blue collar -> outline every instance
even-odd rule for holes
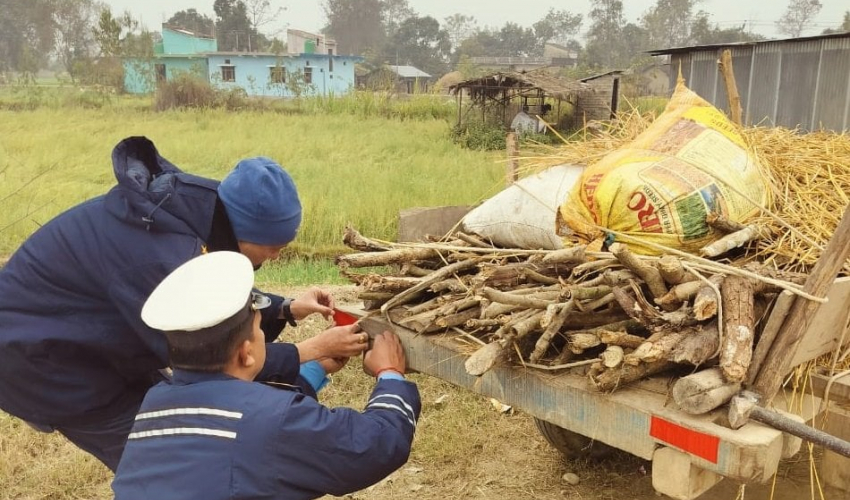
[[[232,380],[238,380],[236,378],[222,372],[203,372],[178,369],[173,369],[171,383],[177,385],[185,385],[209,381]]]

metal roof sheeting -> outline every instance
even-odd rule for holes
[[[850,33],[755,43],[694,47],[689,51],[657,51],[671,54],[674,81],[679,67],[689,87],[717,107],[728,112],[729,107],[725,86],[716,64],[724,48],[731,50],[736,83],[742,102],[745,124],[751,125],[781,126],[809,131],[824,129],[842,132],[850,128]]]
[[[388,65],[389,68],[399,76],[403,78],[429,78],[432,76],[412,66],[399,65],[399,66],[392,65]]]

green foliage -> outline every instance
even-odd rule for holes
[[[248,110],[236,113],[222,109],[185,109],[154,113],[148,109],[130,108],[123,104],[128,97],[120,96],[100,109],[42,108],[29,112],[0,111],[0,201],[0,251],[0,255],[8,255],[32,232],[63,210],[109,190],[115,183],[109,159],[114,144],[130,135],[144,135],[155,141],[160,153],[186,172],[220,180],[243,157],[263,154],[283,164],[296,181],[304,210],[304,223],[292,250],[299,255],[324,256],[345,250],[340,238],[348,222],[370,237],[391,240],[396,238],[398,211],[412,206],[470,205],[491,196],[503,186],[502,167],[491,154],[461,149],[448,141],[445,120],[401,120],[342,113],[315,115],[287,114]]]
[[[15,71],[28,71],[34,73],[46,64],[50,53],[54,49],[55,33],[52,15],[53,9],[53,0],[5,0],[0,3],[0,73]]]
[[[556,11],[554,8],[550,8],[546,15],[532,26],[536,37],[541,47],[547,42],[552,41],[566,45],[577,35],[582,22],[582,15],[563,10]]]
[[[167,20],[165,24],[170,26],[179,27],[196,33],[201,35],[212,36],[215,31],[215,21],[205,14],[201,14],[193,7],[188,9],[179,11],[175,13]]]
[[[255,44],[258,37],[256,30],[252,27],[249,19],[246,4],[241,0],[215,0],[213,7],[217,17],[216,24],[216,32],[219,51],[248,51],[254,48],[251,41],[252,36]]]
[[[380,0],[324,0],[323,7],[328,24],[323,31],[333,37],[337,42],[340,53],[357,54],[363,54],[369,50],[378,51],[383,47],[386,35],[383,18],[384,14],[384,3]]]
[[[224,108],[230,110],[236,110],[248,107],[247,93],[242,88],[224,88],[218,89],[209,84],[206,80],[191,72],[175,72],[168,81],[160,82],[156,91],[154,108],[158,111],[189,108],[200,109]]]
[[[788,7],[776,24],[778,32],[789,37],[795,38],[801,36],[823,7],[819,0],[789,0]]]
[[[412,65],[430,74],[435,75],[443,74],[447,71],[451,48],[448,33],[440,27],[439,22],[428,15],[427,17],[411,17],[402,21],[389,41],[385,46],[383,55],[385,60],[395,64],[398,59],[398,64],[407,64]]]
[[[500,127],[494,126],[477,121],[473,121],[463,124],[454,126],[450,132],[450,136],[453,142],[465,148],[473,150],[502,150],[506,148],[506,132]]]

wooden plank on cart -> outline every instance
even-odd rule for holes
[[[463,365],[468,356],[461,353],[456,337],[441,335],[421,335],[399,326],[393,326],[405,347],[409,367],[415,370],[493,398],[520,409],[538,418],[649,460],[659,446],[670,446],[687,453],[695,466],[741,481],[766,481],[775,473],[782,453],[783,440],[780,432],[754,422],[737,431],[715,424],[719,414],[686,415],[669,404],[666,385],[649,383],[621,389],[611,394],[602,393],[593,387],[588,378],[572,374],[553,374],[520,367],[498,365],[480,377],[469,375]],[[361,327],[371,334],[379,333],[390,327],[383,318],[374,316],[361,319]],[[344,311],[359,318],[365,314],[361,309],[342,307]]]
[[[824,354],[832,352],[837,348],[843,331],[850,329],[850,325],[847,324],[850,307],[850,277],[843,277],[835,280],[827,295],[828,301],[819,308],[816,317],[812,319],[792,361],[791,366],[793,367]],[[850,332],[847,332],[844,337],[845,344],[850,343]]]

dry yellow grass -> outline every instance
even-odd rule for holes
[[[831,132],[804,133],[784,128],[753,127],[740,130],[746,141],[765,169],[765,174],[771,179],[774,192],[772,207],[760,207],[762,214],[751,221],[770,227],[774,235],[759,242],[756,255],[759,259],[786,269],[804,271],[815,262],[834,231],[850,199],[850,136]],[[652,123],[654,116],[631,111],[622,114],[619,121],[608,124],[595,124],[580,131],[557,146],[539,148],[536,155],[525,157],[525,168],[530,171],[538,171],[550,166],[563,163],[593,164],[608,153],[634,139]],[[850,274],[850,262],[844,268],[844,274]]]

